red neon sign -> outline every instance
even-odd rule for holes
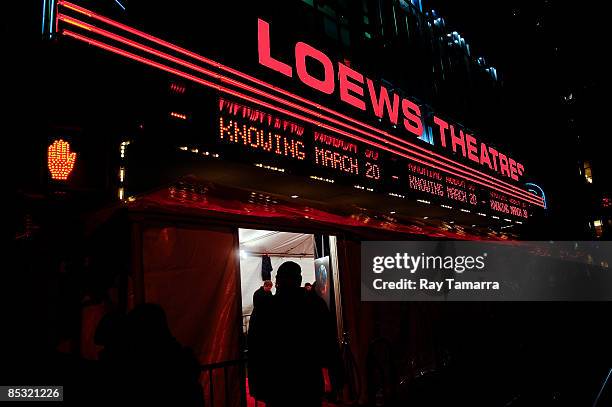
[[[518,181],[524,170],[524,166],[513,159],[491,147],[487,147],[484,143],[479,143],[475,137],[459,129],[459,135],[455,136],[455,126],[446,122],[438,117],[434,117],[434,123],[439,127],[439,136],[442,147],[450,148],[447,142],[447,130],[450,130],[450,136],[453,152],[457,153],[459,147],[463,157],[512,179]],[[383,84],[376,87],[371,79],[365,78],[366,87],[368,91],[370,106],[375,116],[381,119],[385,116],[392,125],[398,125],[401,110],[401,123],[407,131],[418,137],[422,134],[424,125],[419,106],[406,98],[402,98],[396,93],[390,93]],[[327,55],[313,47],[299,41],[295,46],[295,68],[299,78],[305,85],[326,94],[332,94],[335,89],[336,72],[333,63]],[[365,111],[364,92],[364,75],[338,62],[339,97],[342,101]],[[293,77],[293,68],[289,65],[271,57],[269,24],[258,18],[258,47],[260,64],[289,77]],[[307,69],[306,59],[317,61],[323,70],[323,79],[312,76]]]
[[[76,160],[77,152],[70,152],[70,144],[61,139],[59,140],[55,140],[48,148],[48,168],[52,179],[57,180],[65,181],[72,171]]]
[[[544,206],[541,198],[518,187],[429,150],[421,146],[349,117],[238,71],[154,37],[67,2],[59,1],[60,5],[86,16],[130,33],[221,70],[227,72],[316,108],[312,110],[303,106],[248,85],[173,56],[62,14],[57,19],[79,28],[108,38],[208,76],[217,81],[248,91],[289,108],[296,109],[298,113],[279,107],[185,72],[74,32],[63,30],[63,34],[73,38],[154,67],[219,91],[260,105],[340,134],[395,154],[472,181],[487,187],[510,195],[539,206]],[[374,102],[383,112],[385,105],[389,109],[396,110],[395,101],[391,102],[388,93],[381,89],[377,96],[374,92]],[[358,80],[359,74],[347,67],[339,74]],[[319,121],[324,120],[370,138],[364,138]],[[345,84],[346,92],[359,93],[349,84]],[[411,111],[410,104],[402,102],[402,110]],[[308,57],[324,58],[320,55],[310,51]],[[339,120],[320,112],[326,112],[342,119]],[[380,137],[363,128],[385,136]],[[404,112],[405,120],[411,116]]]

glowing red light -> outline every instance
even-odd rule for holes
[[[185,120],[187,119],[187,115],[175,112],[170,112],[170,115],[171,117],[183,120]]]
[[[48,168],[52,179],[57,180],[66,180],[72,171],[76,160],[77,152],[70,152],[70,143],[69,143],[61,139],[59,140],[55,140],[48,148]]]
[[[186,87],[180,84],[172,82],[170,86],[170,90],[175,93],[180,94],[184,94],[186,90]]]

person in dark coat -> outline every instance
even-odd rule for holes
[[[264,302],[269,302],[272,297],[272,290],[273,284],[271,280],[267,280],[263,282],[263,284],[253,295],[253,301],[254,309],[253,311],[254,313],[258,306],[265,306]]]
[[[199,363],[191,349],[183,346],[174,338],[169,329],[165,313],[160,305],[145,303],[136,306],[121,323],[121,336],[114,335],[106,337],[113,342],[107,341],[103,358],[107,379],[113,386],[110,404],[124,403],[128,405],[165,405],[199,407],[204,405],[202,386],[199,384],[200,368]]]
[[[321,406],[324,387],[322,368],[327,365],[336,343],[334,332],[328,328],[330,315],[325,303],[320,297],[308,295],[301,285],[301,268],[297,263],[289,261],[282,264],[277,270],[276,283],[277,289],[270,306],[259,311],[257,317],[262,330],[260,334],[263,341],[272,344],[266,373],[267,379],[264,385],[268,407],[308,407]]]
[[[271,259],[267,254],[262,256],[262,261],[261,276],[263,281],[267,281],[271,280],[272,277],[271,277],[273,269],[271,261]]]
[[[264,341],[265,335],[260,334],[260,327],[258,321],[258,314],[262,312],[265,314],[267,309],[270,305],[273,297],[272,292],[273,282],[267,279],[263,284],[253,295],[253,303],[254,307],[249,320],[249,327],[247,335],[248,355],[248,378],[249,394],[259,400],[265,401],[267,397],[265,392],[265,388],[258,384],[266,380],[266,366],[269,362],[269,355],[271,344]]]

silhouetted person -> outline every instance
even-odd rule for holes
[[[110,312],[103,316],[96,328],[94,338],[94,342],[100,350],[98,352],[98,362],[99,368],[97,380],[99,405],[108,405],[120,400],[123,395],[123,383],[130,379],[122,375],[123,366],[127,346],[126,341],[125,320],[125,316],[119,312]]]
[[[94,337],[94,342],[97,346],[102,348],[98,353],[98,360],[105,362],[111,361],[110,359],[118,357],[121,352],[125,339],[125,317],[120,312],[114,311],[104,315],[97,326]]]
[[[263,284],[253,295],[253,310],[249,322],[249,327],[247,343],[248,345],[248,367],[249,391],[252,396],[259,400],[263,401],[267,399],[267,395],[265,392],[265,387],[260,386],[259,383],[266,380],[267,372],[267,366],[270,362],[270,350],[273,343],[267,343],[263,341],[264,337],[259,332],[260,326],[258,322],[258,315],[261,311],[265,314],[270,306],[273,298],[272,292],[273,282],[267,279]]]
[[[312,301],[321,302],[325,305],[325,301],[323,298],[319,293],[318,289],[317,288],[317,281],[312,284],[307,282],[308,283],[305,283],[303,288],[305,293],[307,297],[309,297]]]
[[[200,370],[198,361],[190,350],[178,343],[169,330],[164,310],[158,304],[139,304],[127,315],[124,326],[118,327],[120,331],[112,333],[108,338],[117,340],[109,350],[103,354],[108,363],[106,369],[110,382],[115,383],[116,397],[120,397],[121,403],[139,405],[203,406],[203,395],[199,380]]]
[[[269,407],[279,407],[296,406],[301,407],[320,406],[324,388],[322,368],[327,365],[335,344],[335,335],[329,328],[329,313],[323,300],[317,296],[306,295],[306,291],[301,286],[301,268],[297,263],[289,261],[282,264],[277,270],[276,283],[277,290],[269,309],[264,308],[258,314],[260,340],[272,344],[270,358],[266,374],[267,378],[264,383],[266,398]]]
[[[329,348],[326,357],[325,365],[328,369],[329,377],[332,389],[332,393],[327,395],[329,400],[333,401],[337,399],[338,393],[341,389],[344,383],[343,361],[341,357],[339,345],[335,339],[335,323],[334,316],[329,312],[327,312],[328,308],[322,296],[318,293],[316,280],[313,284],[308,282],[304,284],[304,291],[309,301],[316,303],[316,307],[321,309],[321,311],[324,315],[323,320],[314,321],[315,326],[321,327],[327,324],[326,331],[329,344]],[[325,311],[322,310],[325,306]]]
[[[309,296],[315,296],[319,297],[313,284],[307,282],[307,283],[304,284],[304,290],[306,295]]]

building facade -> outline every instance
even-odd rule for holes
[[[366,378],[367,355],[372,339],[384,334],[411,345],[401,348],[403,375],[409,378],[444,365],[446,344],[430,341],[433,330],[412,328],[451,318],[441,306],[363,304],[359,296],[359,245],[362,240],[413,239],[467,239],[504,240],[522,237],[522,229],[545,215],[545,193],[526,184],[538,184],[522,157],[523,146],[512,144],[507,126],[499,126],[510,113],[504,101],[503,75],[443,18],[419,1],[369,1],[203,2],[181,1],[168,4],[46,0],[42,9],[42,39],[35,43],[29,62],[45,69],[31,81],[40,97],[31,103],[37,119],[24,146],[30,169],[19,175],[17,236],[21,244],[20,253],[32,266],[57,271],[51,278],[72,293],[61,300],[54,316],[63,323],[52,341],[92,357],[93,314],[111,309],[125,311],[143,301],[163,304],[180,339],[196,349],[204,365],[242,358],[238,229],[247,228],[312,233],[319,251],[331,253],[338,338],[346,332],[352,337],[361,386],[351,397],[360,401],[373,400],[379,390]],[[222,344],[216,336],[195,334],[194,325],[202,323],[232,332]],[[171,277],[173,267],[186,271],[180,279]],[[218,299],[215,288],[224,286],[226,297]],[[390,316],[401,318],[399,327]]]

